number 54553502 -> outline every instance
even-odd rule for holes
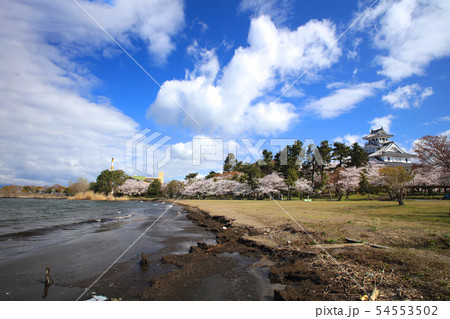
[[[405,316],[420,315],[430,315],[434,316],[437,315],[437,306],[427,306],[418,305],[414,306],[376,306],[376,315],[380,315],[382,314],[395,316],[399,315],[402,316],[407,315]]]

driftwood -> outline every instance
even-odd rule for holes
[[[359,240],[349,238],[345,238],[345,239],[348,243],[329,244],[315,245],[310,245],[306,246],[306,248],[315,249],[325,249],[346,248],[351,247],[362,246],[367,245],[375,248],[386,249],[391,249],[391,247],[384,246],[366,242]]]
[[[359,246],[362,246],[366,244],[364,243],[342,243],[340,244],[331,244],[313,245],[309,245],[305,248],[321,249],[324,248],[324,249],[343,248]]]
[[[384,246],[376,244],[370,243],[364,243],[370,246],[375,248],[386,249],[392,249],[392,247]]]
[[[391,247],[385,246],[380,245],[371,243],[365,242],[364,241],[350,238],[345,238],[346,241],[352,243],[363,243],[370,246],[375,248],[386,249],[392,249]]]
[[[352,243],[364,243],[362,242],[364,241],[355,239],[349,238],[345,238],[346,241]]]

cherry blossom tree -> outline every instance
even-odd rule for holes
[[[445,189],[450,186],[450,176],[449,172],[444,169],[435,168],[431,169],[425,166],[419,166],[414,169],[414,173],[415,175],[412,184],[416,189],[422,190],[426,189],[430,195],[434,189],[438,188],[443,188]]]
[[[233,195],[236,196],[241,196],[243,197],[251,194],[253,191],[250,185],[246,183],[242,183],[235,181],[235,183],[233,189]]]
[[[258,187],[254,190],[258,193],[268,194],[271,198],[272,198],[274,194],[278,194],[282,191],[288,190],[288,188],[283,178],[278,175],[278,173],[274,172],[273,173],[257,180],[257,182]]]
[[[117,193],[130,196],[137,196],[146,195],[148,190],[149,185],[147,182],[135,180],[136,179],[127,179],[122,185],[118,187],[117,192]]]
[[[215,180],[213,178],[209,179],[198,179],[186,185],[182,193],[185,196],[192,197],[196,197],[203,196],[201,197],[214,196],[222,197],[225,196],[242,196],[250,194],[252,191],[250,185],[232,180],[227,179],[223,179]]]
[[[350,167],[344,168],[339,166],[332,175],[330,181],[332,186],[334,186],[339,202],[342,198],[343,194],[347,194],[347,199],[349,193],[355,191],[359,185],[361,168],[354,167]]]
[[[313,187],[312,187],[310,182],[302,177],[295,182],[294,189],[298,191],[301,195],[301,196],[304,194],[309,194],[313,193]]]
[[[367,178],[369,182],[372,187],[380,187],[385,186],[383,178],[380,172],[381,169],[385,167],[385,165],[383,164],[376,163],[372,163],[368,162],[370,163],[364,168],[366,173]]]

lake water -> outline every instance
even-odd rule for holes
[[[196,225],[186,217],[181,207],[170,203],[158,202],[141,202],[125,201],[109,202],[33,199],[0,199],[0,300],[43,300],[45,295],[45,300],[76,300],[93,281],[101,274],[159,217],[164,214],[142,237],[134,246],[127,251],[99,282],[82,299],[88,299],[95,293],[102,293],[101,289],[96,292],[96,288],[106,285],[128,299],[139,299],[139,293],[147,288],[150,277],[163,274],[174,269],[173,265],[160,265],[161,256],[172,254],[187,254],[190,247],[199,242],[215,244],[215,235]],[[150,258],[150,271],[144,272],[140,270],[139,262],[142,251]],[[50,267],[54,284],[44,293],[45,267]],[[268,292],[260,295],[256,299],[267,299],[273,288],[267,278],[263,278],[263,288]],[[223,292],[219,293],[217,299],[227,299]],[[208,299],[216,300],[213,293]],[[261,290],[261,281],[257,289]],[[242,259],[247,257],[233,256]]]

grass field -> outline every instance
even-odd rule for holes
[[[406,205],[400,206],[395,202],[389,201],[318,201],[306,202],[297,200],[272,202],[267,200],[263,201],[247,200],[184,200],[179,203],[197,207],[213,215],[222,215],[232,219],[239,224],[260,228],[270,228],[284,226],[299,227],[288,215],[314,236],[317,241],[322,243],[331,242],[343,242],[345,237],[354,238],[394,247],[434,249],[448,249],[450,242],[450,201],[406,201]]]

